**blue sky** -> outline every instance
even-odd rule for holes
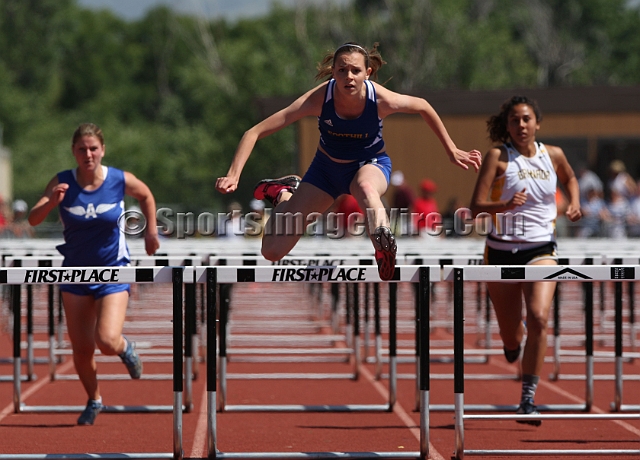
[[[204,14],[209,17],[224,17],[230,20],[246,17],[254,17],[266,14],[274,2],[273,0],[78,0],[79,4],[86,7],[98,9],[102,8],[109,9],[125,19],[134,20],[142,18],[147,10],[161,4],[169,5],[177,11],[185,13]],[[326,3],[328,0],[276,0],[279,4],[291,6],[297,3]],[[348,3],[350,0],[331,0],[335,3]]]

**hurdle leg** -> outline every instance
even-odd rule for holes
[[[56,347],[55,340],[55,328],[54,321],[55,323],[54,302],[54,285],[48,285],[48,338],[49,346],[48,344],[49,356],[49,373],[51,382],[55,380],[56,372],[56,361],[55,351]]]
[[[421,372],[421,355],[420,351],[421,341],[421,324],[420,322],[422,317],[420,309],[421,309],[421,283],[413,283],[414,291],[415,336],[415,363],[416,367],[415,392],[415,410],[420,412],[422,399],[421,394],[421,380],[420,376]]]
[[[593,283],[588,282],[584,284],[585,306],[585,318],[586,348],[586,386],[585,407],[585,411],[590,411],[593,404],[594,388],[594,374],[593,345]]]
[[[13,351],[14,389],[13,394],[14,412],[19,413],[21,409],[21,352],[20,348],[21,336],[21,285],[11,285],[11,298],[13,314]]]
[[[353,284],[347,283],[345,286],[346,295],[345,296],[346,303],[345,310],[345,338],[347,347],[353,348],[353,328],[352,319],[353,297]]]
[[[182,440],[182,417],[183,367],[183,300],[182,296],[183,274],[183,268],[172,268],[173,294],[173,388],[174,392],[173,413],[173,459],[180,460],[183,458]]]
[[[220,322],[219,345],[219,377],[220,383],[219,410],[223,412],[226,406],[227,386],[227,339],[228,317],[229,300],[227,294],[227,285],[220,285],[219,293],[220,303]]]
[[[622,357],[622,286],[620,282],[616,282],[614,287],[615,297],[615,390],[614,401],[612,404],[612,410],[617,411],[621,411],[622,399],[622,389],[623,385],[622,370],[622,366],[623,362]]]
[[[184,400],[185,412],[190,412],[193,408],[193,341],[196,318],[195,319],[196,299],[196,283],[185,283],[185,341],[184,348],[185,362],[184,377],[185,383]],[[194,279],[195,277],[195,269],[194,271]]]
[[[363,333],[363,359],[365,363],[369,355],[370,342],[369,313],[370,284],[365,282],[364,287],[364,310]]]
[[[554,363],[554,370],[550,377],[551,380],[558,380],[560,369],[560,312],[559,304],[560,302],[560,284],[556,284],[553,307],[553,317],[554,325],[553,329],[554,341],[553,359]]]
[[[353,354],[354,358],[354,375],[353,379],[356,380],[359,378],[359,373],[361,360],[360,347],[360,330],[359,307],[359,298],[360,284],[353,284],[353,346],[354,350]]]
[[[418,298],[419,307],[417,312],[419,320],[416,334],[419,335],[419,357],[418,368],[419,392],[420,430],[420,459],[425,460],[429,458],[429,401],[430,379],[430,321],[429,317],[430,305],[430,276],[428,267],[421,267],[419,271]]]
[[[636,346],[635,314],[635,282],[633,281],[628,282],[629,313],[629,329],[630,347],[633,354],[637,351]],[[633,362],[634,358],[630,357],[630,362]]]
[[[453,293],[454,305],[454,406],[455,428],[455,442],[454,457],[460,460],[464,458],[464,359],[464,278],[462,269],[454,269]]]
[[[337,283],[331,283],[331,322],[332,330],[333,334],[337,334],[339,329],[339,316],[338,312],[339,294],[340,285]]]
[[[217,452],[216,399],[217,378],[216,353],[217,344],[216,309],[217,269],[209,266],[206,270],[207,328],[206,368],[207,374],[207,380],[206,384],[207,392],[207,437],[208,459],[215,459]]]
[[[33,285],[29,284],[27,287],[27,357],[27,380],[30,381],[35,380],[34,369],[34,343],[33,320]]]
[[[389,283],[389,366],[389,410],[391,411],[396,402],[397,390],[397,283]]]
[[[485,301],[485,349],[490,351],[491,347],[491,303],[490,299],[489,292],[485,284],[485,293],[484,297]],[[489,361],[489,355],[485,355],[486,360]]]
[[[379,287],[379,283],[374,283],[374,327],[375,349],[375,379],[380,381],[382,370],[382,339],[381,332],[380,309]]]

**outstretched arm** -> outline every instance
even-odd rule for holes
[[[148,186],[131,173],[124,171],[125,183],[125,194],[135,198],[138,202],[147,224],[145,230],[145,249],[148,255],[153,255],[160,247],[158,236],[156,217],[156,205],[154,197]]]
[[[459,166],[464,169],[469,169],[469,165],[473,166],[477,173],[482,162],[482,154],[477,150],[465,151],[457,148],[455,144],[449,135],[441,119],[433,107],[424,99],[407,95],[396,93],[374,83],[378,97],[378,112],[380,117],[383,118],[394,113],[415,113],[420,114],[425,121],[439,139],[449,157],[451,162]]]
[[[216,179],[216,189],[222,193],[230,193],[236,191],[241,173],[257,141],[278,131],[306,116],[319,116],[324,96],[324,88],[327,83],[325,82],[304,94],[290,105],[260,122],[245,132],[237,148],[227,175]]]
[[[28,217],[28,221],[30,225],[35,226],[41,223],[54,208],[62,201],[69,186],[65,183],[58,183],[58,179],[56,175],[48,184],[45,189],[43,195],[31,210]]]

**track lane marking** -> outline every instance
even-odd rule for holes
[[[393,411],[408,428],[417,440],[420,441],[420,429],[415,427],[416,423],[397,401],[394,405]],[[388,389],[378,381],[376,381],[373,375],[366,367],[361,366],[360,371],[370,382],[379,394],[384,398],[388,398]],[[433,460],[446,460],[433,446],[429,441],[429,458]]]
[[[208,451],[206,443],[207,441],[208,428],[207,423],[207,405],[208,397],[206,385],[205,384],[202,395],[202,400],[200,406],[200,412],[197,421],[190,458],[206,458],[207,456],[206,452]]]
[[[540,380],[538,385],[548,389],[559,395],[563,396],[570,400],[579,404],[586,404],[585,400],[563,389],[555,384],[554,384],[541,379]],[[621,420],[608,420],[624,428],[633,434],[640,437],[640,430],[636,428],[628,423]],[[514,366],[503,363],[497,360],[492,360],[492,364],[496,365],[504,369],[513,370]],[[594,413],[605,414],[611,413],[592,404],[591,409]]]
[[[22,393],[21,391],[21,402],[23,402],[29,397],[39,390],[51,381],[49,373],[47,376],[41,380],[39,380]],[[8,415],[14,412],[14,405],[11,401],[0,413],[0,421],[4,419]],[[58,373],[63,373],[70,369],[73,365],[73,361],[68,361],[60,366],[57,370]]]

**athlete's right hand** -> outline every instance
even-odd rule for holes
[[[63,200],[68,189],[69,185],[65,183],[59,183],[52,189],[50,199],[49,199],[52,205],[56,206]]]
[[[216,190],[223,194],[232,193],[237,189],[238,181],[239,180],[235,179],[225,176],[223,177],[219,177],[216,182]]]
[[[512,198],[511,198],[507,204],[507,207],[511,209],[522,205],[527,201],[527,197],[526,188],[523,188],[521,192],[516,192]]]

